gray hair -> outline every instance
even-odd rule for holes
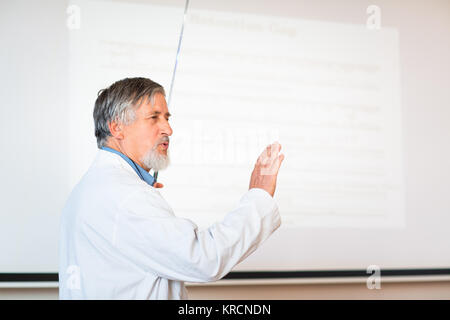
[[[95,104],[93,115],[95,127],[95,135],[97,139],[97,144],[98,148],[105,146],[108,140],[112,135],[109,129],[109,123],[115,121],[127,125],[135,122],[135,112],[144,100],[149,99],[153,104],[153,98],[156,93],[160,93],[165,96],[164,88],[159,84],[147,78],[138,77],[136,78],[126,78],[116,82],[107,88],[99,91]],[[139,104],[137,103],[144,98]]]

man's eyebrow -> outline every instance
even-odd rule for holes
[[[149,114],[151,114],[158,115],[162,113],[159,111],[154,111]],[[166,114],[165,112],[165,116],[169,117],[172,116],[168,111]]]

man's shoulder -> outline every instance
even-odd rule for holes
[[[143,188],[152,188],[142,181],[133,170],[129,170],[126,166],[126,162],[122,163],[113,153],[109,154],[105,151],[99,149],[99,152],[89,168],[72,190],[68,200],[79,201],[87,200],[92,201],[98,200],[101,201],[106,201],[109,203],[119,202],[129,194]]]
[[[116,166],[91,166],[89,169],[74,187],[68,197],[62,212],[62,217],[66,219],[70,217],[87,221],[95,220],[101,218],[105,215],[110,215],[120,209],[127,199],[137,192],[141,192],[151,187],[147,185],[143,185],[142,182],[138,176],[134,176],[129,172]]]
[[[149,185],[139,177],[132,168],[128,168],[129,164],[121,159],[117,159],[115,154],[99,154],[94,162],[79,182],[73,189],[66,203],[66,209],[72,212],[75,207],[77,211],[83,212],[98,211],[132,210],[137,207],[154,207],[164,209],[167,211],[173,212],[169,205],[162,197],[157,189]]]
[[[100,195],[104,193],[111,201],[116,201],[125,196],[138,190],[145,190],[151,187],[141,180],[134,171],[127,170],[127,169],[122,163],[108,163],[108,164],[92,166],[89,169],[80,181],[79,185],[82,189],[86,189],[91,195]]]

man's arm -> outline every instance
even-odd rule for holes
[[[218,280],[231,271],[234,266],[247,257],[277,229],[281,223],[278,207],[273,198],[278,170],[283,159],[283,155],[277,156],[281,147],[275,144],[268,147],[258,159],[252,174],[249,191],[241,198],[235,209],[228,213],[222,221],[216,223],[204,230],[199,230],[196,224],[188,219],[176,217],[166,209],[155,207],[151,196],[144,191],[136,193],[123,204],[117,222],[117,231],[113,245],[125,256],[138,266],[148,271],[168,279],[193,282],[205,282]]]

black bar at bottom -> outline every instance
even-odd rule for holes
[[[231,272],[222,279],[227,280],[238,280],[275,279],[309,278],[316,278],[367,277],[368,273],[364,270],[327,270],[319,271],[316,270],[312,271],[237,271]],[[0,282],[58,282],[58,273],[0,273]],[[380,270],[380,276],[415,276],[450,275],[450,268],[442,268],[438,269],[392,269]]]

